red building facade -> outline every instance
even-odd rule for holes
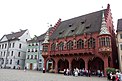
[[[117,60],[117,58],[115,36],[112,19],[110,7],[110,6],[108,3],[107,9],[102,10],[88,14],[74,18],[65,21],[61,21],[61,19],[59,19],[55,26],[54,26],[50,32],[47,32],[47,34],[43,43],[43,50],[42,55],[44,58],[44,68],[47,70],[53,69],[55,72],[56,74],[59,70],[62,71],[68,68],[68,69],[73,70],[74,68],[85,69],[89,70],[92,72],[99,70],[103,71],[106,76],[106,73],[105,68],[110,67],[118,67],[116,62],[116,66],[115,64],[115,60]],[[47,66],[47,62],[52,62],[52,65],[48,66],[48,69]]]

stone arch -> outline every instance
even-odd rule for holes
[[[64,69],[68,69],[69,67],[69,63],[67,59],[59,59],[58,64],[58,71],[63,71]]]
[[[48,58],[46,61],[46,70],[49,71],[54,69],[55,67],[55,60],[52,58]]]
[[[89,59],[88,64],[88,69],[92,72],[97,72],[97,70],[104,71],[104,61],[99,57],[93,57]]]
[[[79,58],[76,58],[72,60],[71,64],[72,70],[76,68],[80,69],[84,69],[85,67],[85,61],[81,58],[77,59]]]

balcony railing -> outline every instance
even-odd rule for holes
[[[99,50],[99,52],[106,52],[107,53],[112,52],[112,49],[109,47],[100,47]]]

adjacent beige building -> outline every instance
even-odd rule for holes
[[[118,19],[117,30],[117,41],[118,53],[119,65],[120,70],[122,71],[122,19]]]

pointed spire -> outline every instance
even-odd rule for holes
[[[105,19],[104,12],[103,10],[102,15],[102,23],[99,35],[107,34],[111,34],[110,33],[108,30]]]
[[[49,43],[49,29],[46,33],[43,43],[44,44],[45,43]]]
[[[45,43],[49,43],[49,31],[50,27],[46,33],[43,43],[44,44]],[[49,26],[48,25],[48,27],[49,27]]]

